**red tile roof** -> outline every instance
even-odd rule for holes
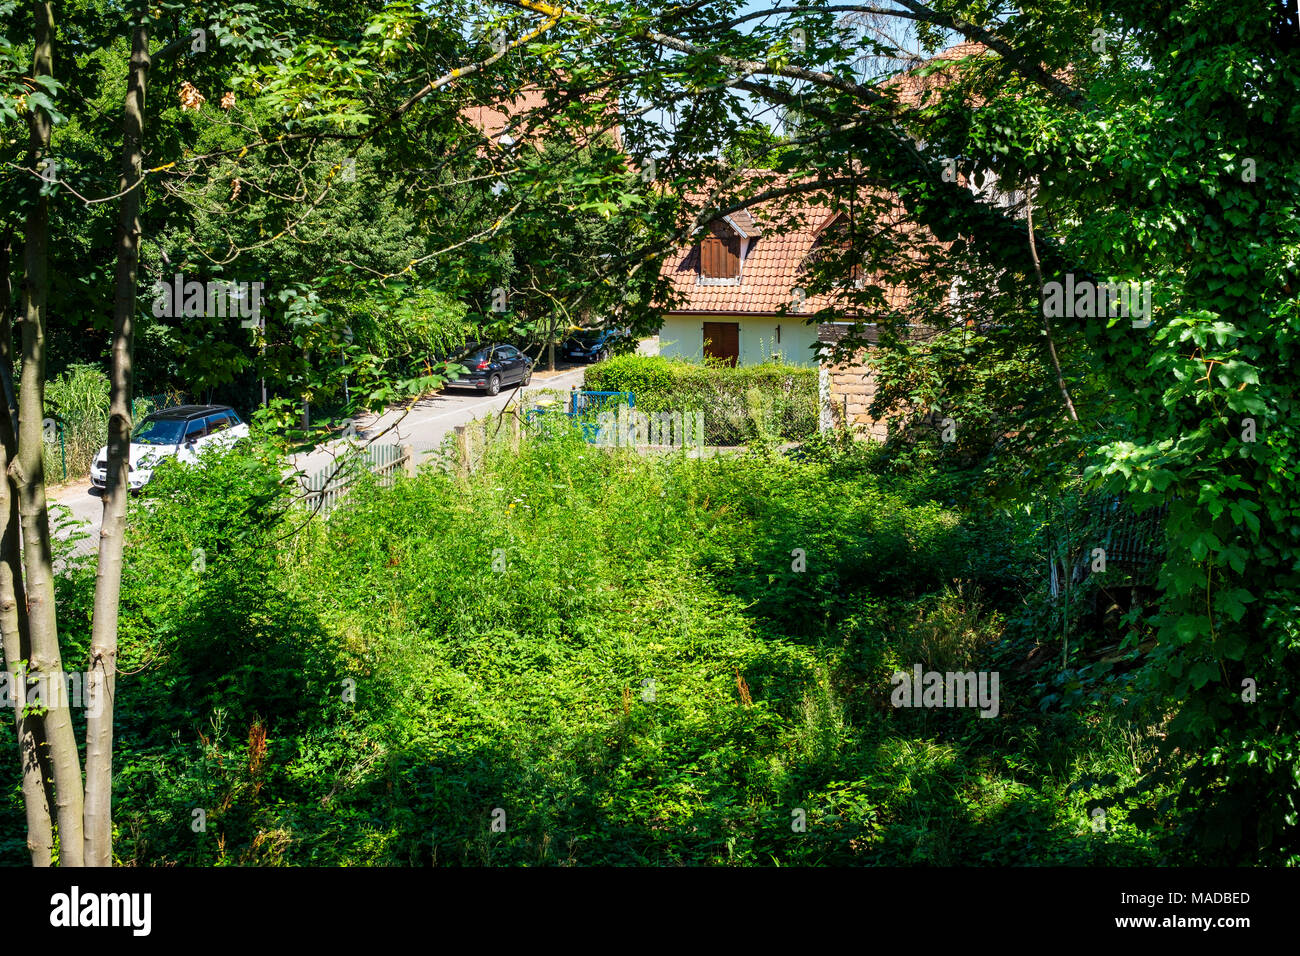
[[[954,77],[954,67],[949,67],[918,73],[919,67],[896,75],[883,82],[881,86],[888,88],[897,88],[900,102],[910,107],[921,106],[928,94],[949,84]],[[933,66],[944,61],[955,61],[969,57],[986,55],[991,51],[982,43],[966,42],[943,50],[920,66]]]
[[[461,110],[461,117],[481,132],[486,139],[496,140],[508,129],[515,141],[539,141],[548,131],[548,124],[544,112],[548,102],[544,92],[534,87],[525,87],[513,98],[503,98],[493,103],[466,107]],[[619,126],[615,124],[608,130],[616,145],[622,148],[622,134]],[[585,130],[577,140],[581,145],[595,134],[596,130]],[[570,129],[569,136],[577,135]]]
[[[792,209],[778,201],[771,201],[731,214],[731,219],[743,235],[751,235],[750,222],[762,233],[750,239],[741,267],[741,281],[737,284],[700,284],[698,242],[679,248],[665,260],[662,271],[678,297],[677,304],[666,314],[723,313],[763,315],[778,314],[782,306],[793,306],[796,289],[803,289],[808,283],[807,267],[809,256],[817,247],[822,233],[838,216],[825,206],[806,205]],[[942,69],[922,76],[911,70],[892,78],[882,85],[900,87],[900,100],[909,107],[919,104],[926,93],[951,81],[951,69]],[[943,51],[927,63],[986,54],[988,49],[980,43],[963,43]],[[807,315],[835,305],[839,297],[822,294],[805,298],[798,313]],[[882,287],[888,309],[904,309],[909,299],[906,289],[897,286]],[[750,192],[762,192],[780,184],[769,181],[772,174],[747,173],[745,179],[769,179]],[[892,204],[896,228],[907,230],[916,228],[905,222],[900,206]],[[697,209],[706,201],[703,195],[687,195],[687,204]],[[850,303],[840,301],[840,311],[851,311]]]
[[[835,248],[835,238],[822,232],[837,216],[826,207],[808,204],[790,207],[777,200],[759,204],[745,210],[753,227],[742,260],[740,282],[732,284],[701,283],[699,241],[678,248],[664,262],[663,273],[679,297],[676,305],[666,314],[695,313],[740,313],[762,315],[779,314],[784,305],[793,314],[810,314],[827,307],[834,307],[839,296],[806,293],[812,277],[809,271],[811,254],[823,248]],[[900,308],[908,301],[906,291],[895,286],[884,289],[889,308]],[[795,309],[796,290],[804,290],[800,307]],[[852,311],[848,301],[840,301],[839,312]],[[900,228],[907,229],[898,210]],[[691,197],[699,202],[703,197]]]
[[[530,125],[532,121],[530,114],[546,106],[546,98],[540,90],[532,89],[524,89],[519,97],[493,104],[467,107],[461,111],[463,117],[490,139],[497,139],[508,126],[514,126],[515,138],[519,139],[519,130]]]

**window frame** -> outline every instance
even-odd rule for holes
[[[204,421],[206,428],[205,437],[221,433],[235,427],[235,421],[233,415],[230,411],[222,411],[207,417]]]
[[[210,415],[198,418],[192,419],[186,422],[181,444],[188,444],[199,440],[210,435],[209,424]],[[193,432],[191,431],[197,427],[197,431]]]

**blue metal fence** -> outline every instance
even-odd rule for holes
[[[599,435],[599,424],[591,417],[608,406],[617,406],[625,404],[630,408],[635,408],[635,394],[630,392],[608,391],[584,391],[575,389],[570,392],[568,406],[564,413],[576,424],[580,427],[585,440],[591,443],[597,442]],[[535,417],[547,413],[552,410],[544,405],[535,405],[525,410],[525,423],[532,423]]]

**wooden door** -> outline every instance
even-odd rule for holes
[[[705,322],[703,326],[703,337],[705,341],[704,352],[706,357],[721,358],[733,367],[737,364],[739,354],[739,323]]]

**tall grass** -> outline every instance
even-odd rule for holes
[[[110,382],[106,373],[97,366],[75,363],[54,379],[47,382],[45,389],[46,418],[55,420],[57,426],[46,431],[44,462],[46,478],[50,483],[87,478],[95,453],[106,444],[109,413]],[[184,404],[185,394],[172,390],[161,394],[137,397],[133,403],[133,419],[137,422],[146,415],[159,409]]]
[[[95,452],[106,443],[110,386],[108,376],[96,366],[79,364],[71,366],[56,378],[47,382],[45,390],[46,416],[62,422],[61,426],[52,432],[48,429],[44,449],[44,463],[47,480],[54,482],[87,477]]]

